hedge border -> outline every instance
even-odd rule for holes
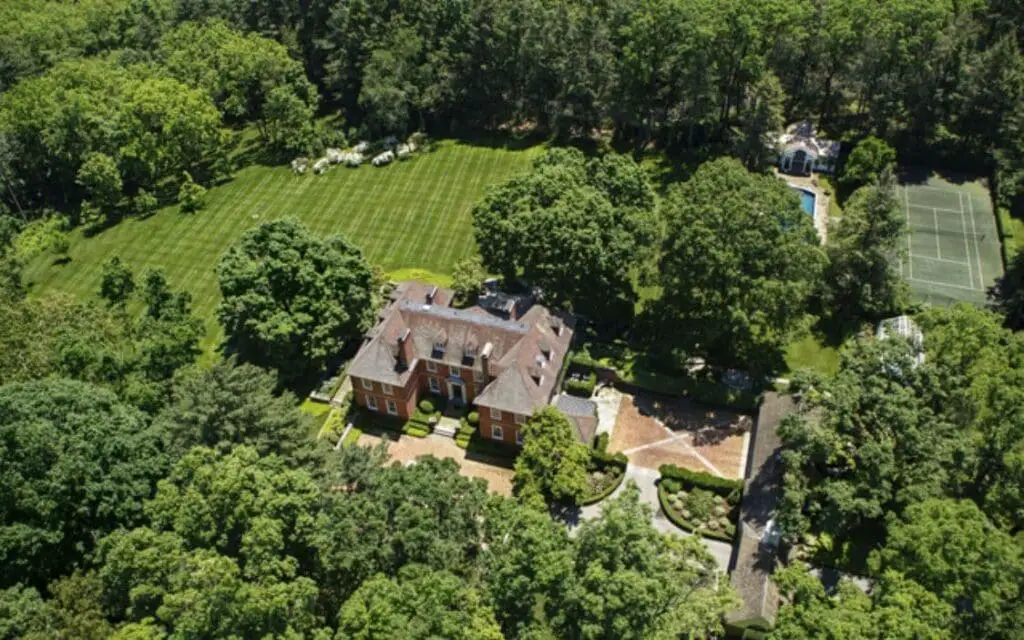
[[[741,499],[744,485],[743,480],[732,480],[716,476],[703,472],[695,471],[670,464],[666,464],[659,467],[660,480],[666,478],[679,481],[689,488],[695,487],[710,491],[738,505]]]
[[[1008,208],[1004,207],[996,206],[995,209],[998,234],[1001,242],[1000,249],[1004,264],[1004,270],[1008,268],[1016,256],[1017,251],[1024,250],[1024,237],[1017,237],[1014,231],[1014,220],[1012,214]]]
[[[617,380],[636,388],[662,395],[682,396],[692,401],[705,406],[731,409],[743,413],[757,413],[763,399],[763,394],[751,391],[744,391],[733,389],[722,383],[690,376],[661,376],[666,378],[670,377],[680,383],[678,389],[671,391],[665,388],[654,388],[631,376],[623,376],[616,368],[600,363],[581,350],[568,358],[574,366],[590,370],[594,373],[601,371],[611,372]],[[651,375],[658,376],[657,372],[651,371]],[[646,357],[642,354],[638,354],[638,358]]]
[[[662,511],[669,520],[676,526],[695,535],[729,543],[733,543],[738,530],[738,526],[734,524],[734,531],[732,535],[694,526],[688,521],[677,515],[667,503],[668,499],[665,491],[660,481],[658,483],[658,491],[659,503]]]

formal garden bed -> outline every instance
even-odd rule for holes
[[[743,484],[741,480],[731,480],[670,465],[664,465],[659,469],[661,477],[658,483],[659,502],[666,516],[677,526],[685,530],[710,538],[732,542],[735,536]]]
[[[580,501],[583,506],[599,502],[614,493],[623,482],[628,462],[626,455],[622,453],[611,454],[607,452],[609,438],[607,433],[602,433],[596,438],[594,448],[591,453],[591,458],[588,464],[588,494]]]

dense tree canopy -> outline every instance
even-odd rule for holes
[[[231,29],[223,22],[216,21],[204,24],[185,23],[162,37],[157,55],[172,76],[191,87],[200,89],[209,95],[228,121],[233,123],[256,122],[263,140],[280,149],[298,152],[308,152],[314,144],[312,118],[317,105],[318,93],[307,79],[301,64],[290,57],[286,48],[275,41],[253,34],[244,35]],[[301,116],[293,120],[288,112],[273,107],[283,101],[296,101]]]
[[[935,499],[909,506],[899,520],[893,519],[888,528],[886,545],[874,560],[882,567],[900,571],[938,596],[956,610],[963,636],[978,638],[1006,638],[1019,633],[1024,615],[1020,594],[1024,588],[1024,551],[1009,535],[993,526],[973,502]]]
[[[961,304],[948,309],[933,308],[915,317],[923,331],[924,363],[917,362],[915,348],[902,339],[861,339],[846,347],[839,372],[833,379],[802,378],[795,383],[802,411],[783,423],[785,479],[779,521],[794,541],[807,532],[824,561],[881,579],[894,572],[943,601],[957,621],[951,637],[1014,638],[1024,612],[1019,595],[1024,583],[1019,533],[1024,512],[1022,390],[1022,338],[1004,328],[998,315]],[[834,616],[851,619],[869,615],[862,598],[830,603],[822,612],[798,599],[782,618],[805,629],[819,628],[812,618]],[[933,621],[939,610],[919,600]],[[892,630],[893,638],[907,632]]]
[[[112,392],[88,384],[60,379],[10,384],[0,387],[0,453],[6,470],[0,476],[2,522],[0,540],[4,565],[3,583],[6,587],[20,581],[40,588],[75,565],[83,563],[99,537],[118,528],[139,523],[142,517],[142,502],[150,496],[155,482],[167,471],[166,459],[161,451],[158,434],[148,428],[146,419],[136,410],[120,402]]]
[[[955,637],[951,629],[953,609],[920,585],[893,571],[885,572],[872,589],[870,597],[850,580],[843,580],[833,593],[829,593],[819,579],[809,573],[807,566],[797,563],[773,576],[790,605],[781,608],[779,619],[770,637],[774,640],[785,640],[793,638],[831,638],[837,640],[875,639],[880,640],[915,640],[923,638],[941,640]]]
[[[79,301],[62,294],[52,294],[0,304],[0,351],[19,354],[18,358],[4,358],[0,364],[0,384],[58,375],[99,384],[114,389],[128,401],[150,412],[158,410],[168,398],[171,378],[178,369],[194,362],[200,353],[198,345],[204,333],[202,323],[191,314],[189,294],[170,290],[161,272],[149,272],[146,276],[147,287],[160,293],[143,293],[144,313],[136,317],[107,309],[93,301]]]
[[[656,312],[659,318],[658,348],[674,347],[689,355],[706,357],[711,363],[765,373],[778,363],[781,351],[807,316],[809,295],[825,260],[812,224],[791,189],[778,178],[750,173],[734,160],[724,159],[703,164],[688,181],[671,189],[662,208],[668,225],[659,269],[664,293]]]
[[[0,127],[15,152],[5,172],[20,185],[21,204],[50,205],[69,208],[88,198],[109,212],[122,195],[133,196],[141,189],[152,191],[166,179],[176,179],[185,170],[204,180],[214,175],[226,152],[217,109],[206,95],[142,66],[121,66],[113,58],[89,58],[61,63],[40,76],[24,80],[0,96]]]
[[[217,312],[233,348],[243,360],[277,368],[283,377],[295,376],[319,369],[327,359],[337,354],[346,340],[359,339],[371,325],[376,315],[373,272],[360,251],[338,235],[321,241],[295,220],[281,220],[262,224],[249,232],[224,255],[218,268],[219,285],[224,298]]]
[[[578,535],[573,570],[559,609],[551,612],[557,637],[643,639],[649,638],[668,639],[683,636],[706,639],[720,630],[721,614],[738,604],[732,591],[717,579],[714,561],[698,538],[663,535],[650,526],[649,506],[639,502],[639,491],[631,481],[622,494],[603,505],[601,519],[583,523]]]
[[[626,156],[611,154],[589,160],[576,149],[554,149],[535,160],[531,171],[490,190],[473,212],[475,237],[487,269],[511,279],[520,274],[540,287],[549,302],[564,304],[601,322],[613,322],[631,313],[636,296],[631,278],[651,257],[659,232],[655,195],[643,169]]]

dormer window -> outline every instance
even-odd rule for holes
[[[551,349],[549,345],[542,341],[539,345],[539,350],[544,357],[546,361],[551,359]]]
[[[477,350],[475,345],[467,345],[464,349],[464,357],[468,359],[472,359],[476,357]]]
[[[434,351],[443,355],[445,351],[445,346],[444,342],[435,341],[433,348]]]

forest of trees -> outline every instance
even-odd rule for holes
[[[313,115],[337,113],[366,136],[425,129],[437,133],[526,127],[563,139],[608,131],[616,142],[638,149],[652,141],[676,151],[707,157],[710,149],[732,149],[749,167],[759,161],[761,139],[782,122],[811,117],[835,138],[854,140],[871,133],[895,146],[904,160],[920,159],[993,177],[999,204],[1016,204],[1024,173],[1024,124],[1019,105],[1024,96],[1024,62],[1019,7],[1010,0],[858,0],[801,2],[724,0],[535,0],[440,2],[421,0],[255,0],[251,2],[175,0],[17,0],[0,6],[0,162],[7,207],[109,207],[119,191],[125,207],[166,180],[177,183],[184,165],[192,162],[201,182],[228,171],[214,125],[254,124],[269,147],[288,152],[320,147],[340,135],[313,122]],[[188,117],[170,131],[158,131],[152,119],[179,112]],[[85,136],[75,123],[108,122]],[[139,122],[117,115],[133,100],[139,105],[128,110]]]

